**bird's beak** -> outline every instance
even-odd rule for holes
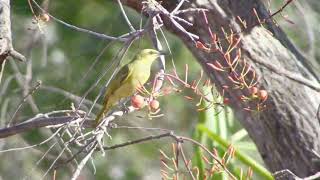
[[[165,51],[159,51],[159,56],[162,55],[166,56],[170,54],[169,53]]]

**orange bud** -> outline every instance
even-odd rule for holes
[[[196,48],[202,49],[206,49],[205,45],[201,42],[200,41],[196,41]]]
[[[149,104],[151,109],[153,110],[157,110],[159,107],[159,101],[158,101],[154,99],[154,100],[151,101],[150,104]]]
[[[223,85],[222,88],[225,89],[229,89],[229,86],[225,85]]]
[[[144,97],[143,97],[140,95],[135,95],[131,97],[131,105],[135,108],[139,109],[143,107],[144,103]]]
[[[209,48],[205,46],[202,42],[198,41],[196,43],[196,48],[208,51],[209,49]]]
[[[257,96],[258,96],[260,100],[265,101],[267,99],[268,95],[267,91],[265,90],[259,90],[257,94]]]
[[[225,71],[223,66],[217,61],[212,62],[214,63],[207,63],[207,65],[208,65],[212,68],[218,71],[222,71],[221,72]]]

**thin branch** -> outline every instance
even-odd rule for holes
[[[65,148],[61,150],[61,151],[56,158],[52,163],[50,166],[41,178],[41,180],[45,179],[46,176],[54,166],[57,162],[59,159],[63,154],[65,150]]]
[[[175,135],[173,131],[169,131],[171,132],[166,132],[159,135],[153,135],[143,138],[132,141],[124,142],[126,143],[118,144],[113,146],[107,147],[103,147],[103,150],[108,150],[115,149],[123,147],[148,141],[156,139],[160,139],[166,137],[170,137],[174,139],[177,143],[187,141],[200,147],[200,148],[208,153],[223,169],[230,177],[230,178],[235,180],[236,178],[216,156],[202,144],[192,139],[187,137],[179,136]]]
[[[26,60],[25,56],[20,53],[17,51],[13,49],[11,49],[9,53],[9,55],[13,58],[22,62],[25,62]]]
[[[158,135],[153,135],[143,138],[141,138],[136,140],[130,141],[120,144],[119,144],[112,146],[103,146],[104,150],[109,150],[116,149],[122,147],[128,146],[130,145],[137,144],[152,140],[164,138],[162,137],[168,137],[172,135],[174,133],[172,132],[165,132],[167,133],[163,133]]]
[[[92,139],[91,141],[84,146],[74,154],[70,157],[72,158],[67,159],[64,163],[63,161],[63,165],[66,165],[67,164],[76,158],[77,154],[78,155],[86,149],[90,144],[94,142],[95,139]]]
[[[235,180],[237,179],[226,167],[212,152],[203,145],[200,143],[190,138],[186,137],[179,136],[178,138],[184,141],[188,141],[198,146],[209,154],[223,169],[230,177],[230,178]]]
[[[46,117],[40,116],[42,117],[37,117],[32,119],[31,121],[29,120],[25,122],[8,127],[0,129],[0,139],[8,137],[14,135],[29,131],[34,129],[39,128],[50,126],[55,126],[62,125],[66,123],[68,123],[79,120],[79,116],[71,116],[51,117]],[[94,122],[90,120],[85,120],[84,123],[84,127],[88,127],[93,128],[94,126]]]
[[[185,154],[183,150],[183,147],[181,145],[180,143],[178,148],[180,149],[184,164],[193,180],[197,180],[196,179],[193,174],[191,168],[190,168],[186,158]]]
[[[174,14],[179,10],[185,1],[186,0],[180,0],[180,2],[179,3],[171,13]]]
[[[132,24],[131,23],[127,15],[126,14],[126,13],[120,0],[117,0],[118,3],[123,16],[127,23],[129,27],[132,32],[136,31]]]
[[[50,136],[50,137],[39,143],[32,145],[24,147],[12,148],[4,150],[1,150],[0,153],[9,152],[15,151],[24,150],[32,148],[39,146],[40,146],[46,143],[56,136],[62,128],[60,128],[55,132]]]
[[[24,102],[26,102],[28,97],[33,95],[38,88],[40,88],[41,84],[41,81],[38,81],[36,85],[28,92],[27,93],[20,102],[18,106],[15,111],[11,117],[11,118],[8,123],[7,126],[10,126],[11,123],[15,124],[13,123],[15,123],[14,119],[17,113],[20,109],[22,106]]]
[[[73,174],[71,178],[71,180],[76,180],[78,176],[79,176],[81,171],[87,162],[91,157],[97,146],[97,144],[96,142],[90,151],[82,160],[78,166],[76,170]]]
[[[36,168],[42,161],[45,157],[49,157],[47,156],[48,154],[53,148],[57,143],[58,142],[56,142],[52,144],[48,149],[37,162],[36,162],[34,167],[30,170],[29,171],[27,175],[22,179],[25,180],[29,179],[29,177],[36,169]]]
[[[16,81],[21,88],[22,90],[23,88],[23,96],[25,96],[28,94],[25,92],[29,92],[29,89],[25,89],[26,87],[24,85],[24,80],[23,76],[18,67],[18,66],[15,61],[9,61],[10,64],[13,70],[16,74],[15,77]],[[27,99],[27,101],[31,108],[34,113],[38,113],[39,111],[39,109],[35,102],[35,101],[32,96],[29,96]]]
[[[88,105],[92,105],[94,104],[93,102],[89,100],[84,98],[84,99],[81,97],[74,94],[72,94],[72,93],[62,89],[55,87],[42,85],[40,89],[46,90],[51,92],[60,94],[78,103],[82,102]],[[98,104],[93,105],[97,108],[101,108],[103,107],[99,104]]]
[[[120,41],[126,41],[129,39],[121,37],[116,37],[110,36],[100,33],[96,32],[86,29],[75,26],[65,22],[55,17],[47,12],[34,0],[31,1],[39,8],[43,13],[45,13],[49,16],[54,20],[59,23],[69,28],[77,31],[80,32],[86,33],[94,36],[100,39],[106,40],[110,40],[115,41],[113,40]]]

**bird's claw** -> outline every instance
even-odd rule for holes
[[[130,110],[123,102],[122,107],[122,111],[126,114],[128,114]]]

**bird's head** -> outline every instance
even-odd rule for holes
[[[153,49],[144,49],[142,50],[136,55],[140,57],[139,59],[142,60],[153,61],[157,59],[160,55],[164,55],[164,53]]]

